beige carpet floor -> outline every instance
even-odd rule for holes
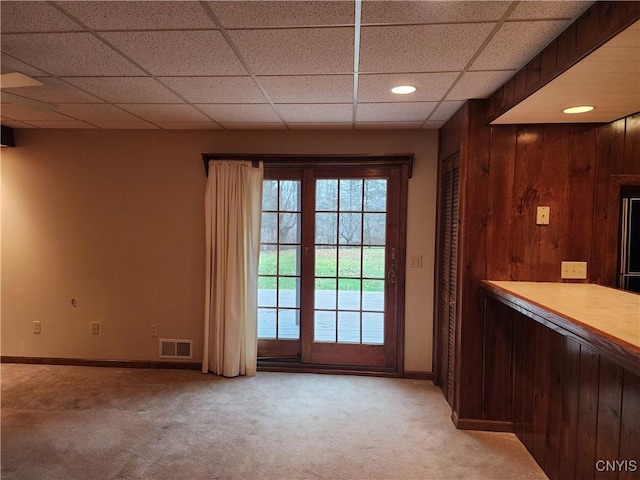
[[[461,431],[454,429],[448,407],[440,391],[428,381],[399,379],[263,372],[252,378],[225,379],[193,371],[76,367],[3,364],[1,368],[1,480],[24,479],[399,479],[542,479],[546,477],[513,434]]]

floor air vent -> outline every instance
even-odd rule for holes
[[[174,339],[160,339],[160,347],[159,354],[160,358],[185,358],[192,359],[192,340]]]

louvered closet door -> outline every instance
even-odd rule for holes
[[[440,242],[439,263],[440,267],[439,276],[439,323],[438,342],[439,356],[438,381],[449,404],[453,404],[455,356],[455,332],[457,255],[458,239],[458,196],[459,176],[458,161],[456,157],[445,162],[443,169],[441,192],[441,203],[442,209],[440,229]]]

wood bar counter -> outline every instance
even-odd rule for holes
[[[496,356],[486,347],[497,343],[485,341],[484,408],[491,412],[494,399],[504,408],[505,420],[513,421],[513,430],[550,479],[597,478],[640,479],[640,295],[591,284],[493,281],[482,281],[486,293],[485,310],[485,324],[508,326],[499,330],[504,336],[501,343],[508,350],[506,367],[486,360]],[[507,396],[492,394],[492,378],[500,378],[500,374],[492,374],[490,370],[509,371],[510,387],[501,389]]]

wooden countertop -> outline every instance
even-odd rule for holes
[[[635,365],[640,365],[640,295],[633,293],[593,284],[504,281],[482,281],[483,287],[494,297],[530,317],[553,328],[562,333],[567,332],[599,350],[615,356],[623,355]]]

